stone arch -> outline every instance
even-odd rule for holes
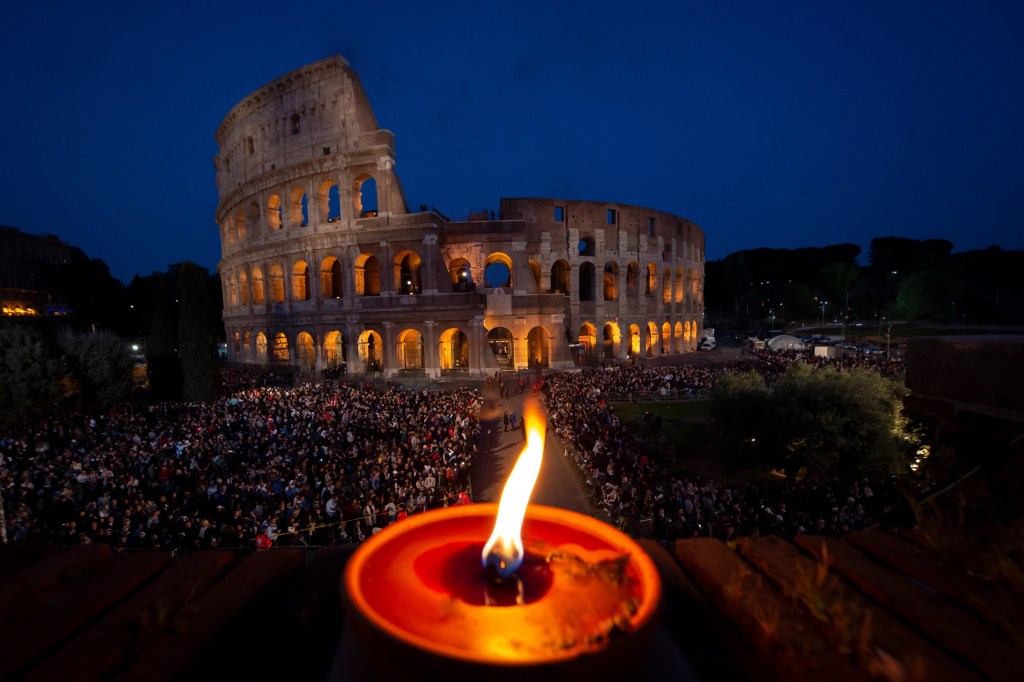
[[[607,322],[604,326],[602,332],[602,347],[601,358],[608,360],[615,360],[615,350],[621,341],[620,330],[618,324],[614,322]]]
[[[689,344],[693,337],[693,333],[691,329],[691,324],[689,320],[685,320],[683,327],[683,338],[685,343]]]
[[[405,249],[394,256],[393,265],[394,291],[402,295],[412,295],[422,293],[422,283],[421,279],[422,259],[416,251]]]
[[[259,365],[264,366],[268,365],[268,340],[265,334],[262,331],[257,333],[256,338],[256,360]]]
[[[619,271],[618,264],[614,261],[609,261],[604,265],[603,284],[603,298],[607,301],[613,301],[618,300],[618,281]]]
[[[254,304],[263,304],[265,300],[265,294],[263,274],[260,268],[256,267],[252,269],[252,299]]]
[[[484,277],[485,285],[492,288],[507,287],[513,287],[513,261],[506,253],[500,252],[493,252],[488,255],[485,261]]]
[[[669,305],[672,301],[672,277],[670,268],[665,268],[663,272],[662,281],[662,302]]]
[[[686,352],[686,348],[684,342],[684,329],[682,323],[677,321],[674,328],[674,341],[675,351],[678,353]]]
[[[580,264],[579,269],[578,281],[579,285],[579,301],[594,301],[596,296],[595,291],[595,267],[590,261],[585,261]]]
[[[261,211],[258,202],[254,200],[249,203],[247,211],[247,221],[251,222],[254,226],[260,226]]]
[[[379,296],[381,292],[380,287],[380,265],[375,255],[367,253],[361,253],[355,260],[354,274],[355,282],[355,296]]]
[[[233,351],[234,353],[233,357],[236,358],[239,356],[241,349],[241,337],[239,332],[235,331],[232,336],[233,340]]]
[[[547,330],[542,326],[536,326],[531,329],[527,336],[527,356],[529,366],[534,367],[547,368],[549,365],[549,335]]]
[[[290,360],[290,356],[289,345],[287,337],[283,332],[279,332],[274,335],[273,341],[272,354],[275,363],[284,364],[289,364]]]
[[[271,194],[267,201],[267,224],[271,230],[280,230],[282,226],[282,209],[280,196],[276,194]]]
[[[249,304],[250,295],[249,284],[247,273],[244,270],[239,273],[239,287],[240,301],[243,306]]]
[[[340,299],[343,295],[343,280],[341,263],[339,259],[333,256],[329,256],[324,258],[321,264],[320,275],[320,294],[323,299]]]
[[[307,372],[312,371],[315,367],[315,346],[313,338],[309,333],[303,331],[298,334],[296,340],[296,358],[300,369]]]
[[[657,324],[652,321],[649,321],[646,326],[647,332],[647,342],[644,351],[647,357],[653,356],[658,346],[659,336],[659,330]]]
[[[365,371],[380,371],[383,367],[383,346],[380,334],[373,330],[365,330],[360,334],[357,346],[360,360],[363,364]]]
[[[356,177],[353,184],[353,190],[354,212],[357,217],[373,217],[378,215],[378,189],[376,180],[370,173],[363,173]]]
[[[250,331],[246,331],[242,333],[241,361],[247,362],[251,361],[253,349],[252,348],[252,336]]]
[[[231,306],[238,306],[238,284],[236,275],[232,275],[229,280],[229,301]]]
[[[698,296],[698,292],[699,276],[698,272],[695,270],[691,272],[691,289],[690,294],[696,299]]]
[[[579,347],[576,357],[577,361],[582,364],[593,364],[596,358],[597,352],[597,333],[595,325],[590,322],[585,322],[580,325],[577,340]]]
[[[672,248],[671,243],[666,243],[662,250],[662,261],[669,262],[672,258]]]
[[[452,260],[449,266],[449,273],[452,283],[453,291],[470,291],[475,290],[475,284],[473,279],[471,262],[468,259],[460,257]]]
[[[279,303],[285,301],[285,295],[284,274],[283,267],[279,264],[272,264],[269,269],[269,299],[271,303]]]
[[[684,278],[685,276],[682,268],[678,268],[676,271],[675,282],[675,302],[680,303],[684,301],[684,291],[685,287]]]
[[[647,272],[646,280],[645,295],[650,297],[655,295],[657,284],[657,269],[654,263],[648,263],[646,270]]]
[[[537,261],[530,259],[529,262],[529,266],[535,282],[537,291],[541,290],[542,273],[540,265]]]
[[[487,340],[493,354],[496,360],[500,366],[508,368],[514,367],[515,351],[515,343],[514,338],[510,331],[504,327],[495,327],[488,331]]]
[[[288,194],[288,224],[294,227],[306,227],[309,223],[309,201],[306,197],[306,190],[301,187],[292,187]]]
[[[294,263],[291,274],[292,298],[297,301],[310,300],[309,273],[309,268],[306,261],[300,260]]]
[[[342,332],[338,330],[331,330],[324,337],[322,353],[324,369],[334,369],[345,364],[345,352],[344,337]]]
[[[469,347],[467,335],[459,329],[454,327],[444,330],[440,336],[439,353],[439,362],[441,370],[464,370],[469,368]]]
[[[552,265],[551,272],[551,284],[549,293],[570,294],[570,265],[565,259],[559,259]]]
[[[245,239],[247,234],[246,216],[245,211],[241,206],[235,211],[234,218],[234,229],[237,239],[240,241]]]
[[[397,338],[397,356],[400,369],[424,369],[423,336],[418,330],[409,328],[400,332]]]
[[[638,324],[631,324],[629,327],[629,348],[628,355],[633,358],[640,357],[641,341],[640,328]]]
[[[672,329],[671,324],[666,320],[662,325],[660,339],[660,348],[662,354],[667,354],[671,352]]]
[[[626,282],[627,297],[635,297],[638,295],[639,281],[639,266],[637,262],[633,261],[627,265]]]
[[[321,182],[319,186],[318,195],[319,213],[320,221],[330,223],[340,220],[340,192],[338,183],[332,179],[328,179]]]

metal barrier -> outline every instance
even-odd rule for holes
[[[708,390],[677,390],[663,391],[644,391],[602,392],[598,397],[602,398],[607,402],[646,402],[669,401],[698,400],[706,400],[710,394]]]

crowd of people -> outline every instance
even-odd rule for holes
[[[105,414],[44,415],[18,435],[0,435],[0,478],[5,506],[8,543],[35,536],[59,544],[102,542],[121,548],[163,547],[184,552],[201,548],[305,544],[313,546],[358,542],[415,512],[470,501],[470,476],[479,451],[481,393],[474,388],[410,391],[397,386],[333,382],[286,387],[279,376],[230,369],[223,375],[228,397],[205,404],[164,402],[120,407]],[[550,424],[573,454],[597,503],[622,527],[651,534],[666,543],[680,537],[815,533],[842,534],[883,518],[899,505],[900,495],[891,481],[790,481],[782,479],[730,482],[674,475],[631,437],[603,395],[660,391],[706,391],[723,372],[755,370],[771,381],[793,360],[825,365],[827,359],[761,352],[719,364],[665,367],[622,366],[547,375],[543,386]],[[522,382],[499,392],[501,397],[524,389]],[[888,362],[872,368],[890,373],[896,366]]]
[[[605,397],[610,394],[667,391],[708,391],[716,378],[725,372],[758,371],[770,383],[792,362],[808,362],[816,366],[827,366],[829,360],[788,353],[764,352],[718,364],[670,367],[620,366],[547,376],[544,388],[550,428],[555,430],[576,462],[595,502],[621,527],[634,532],[648,533],[665,543],[684,537],[709,536],[727,540],[739,535],[778,534],[789,536],[806,533],[839,535],[900,514],[905,500],[896,480],[789,480],[773,476],[762,480],[727,482],[676,475],[652,456],[640,438],[631,437]],[[895,371],[893,362],[861,363],[864,368],[885,372]]]
[[[102,415],[73,414],[44,416],[21,434],[0,436],[0,479],[6,511],[9,544],[32,536],[60,544],[103,542],[119,548],[161,547],[179,551],[216,547],[260,547],[297,544],[322,545],[359,542],[389,524],[421,510],[469,502],[469,477],[477,454],[481,393],[469,388],[446,391],[411,391],[392,386],[308,384],[295,388],[266,386],[264,380],[237,373],[226,378],[236,390],[228,397],[206,404],[161,402],[141,407],[124,406]]]

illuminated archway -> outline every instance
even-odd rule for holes
[[[454,258],[449,265],[449,273],[454,291],[471,291],[475,289],[475,284],[473,278],[471,264],[466,258]]]
[[[500,252],[490,253],[485,262],[484,277],[485,285],[492,288],[507,287],[513,287],[513,282],[512,276],[513,268],[513,263],[511,259],[507,254]]]
[[[380,371],[383,367],[383,363],[382,358],[383,348],[381,336],[375,331],[371,330],[365,330],[360,336],[358,342],[358,350],[359,358],[362,363],[366,371]]]
[[[662,354],[668,354],[671,350],[670,346],[672,337],[672,331],[670,323],[666,321],[661,327],[660,348]]]
[[[398,335],[397,350],[398,364],[403,369],[422,369],[424,366],[423,347],[423,340],[420,332],[413,329],[405,329]]]
[[[676,322],[674,329],[674,340],[675,352],[679,353],[686,352],[686,348],[684,342],[684,330],[681,322]]]
[[[354,212],[357,217],[373,217],[378,215],[378,206],[377,183],[371,174],[362,174],[357,176],[353,184],[353,190]]]
[[[560,259],[553,264],[551,270],[551,285],[549,293],[564,294],[568,295],[570,291],[569,283],[570,267],[567,261]]]
[[[507,369],[515,366],[515,342],[510,331],[504,327],[496,327],[487,333],[487,343],[491,348],[491,352],[494,353],[494,358],[498,363],[498,367],[503,367]]]
[[[577,341],[579,345],[576,355],[576,360],[578,364],[591,364],[595,361],[597,337],[596,327],[591,322],[585,322],[579,326]]]
[[[282,221],[281,198],[277,194],[273,194],[268,198],[267,205],[267,223],[271,230],[280,230],[282,226]]]
[[[645,349],[645,355],[649,357],[654,355],[658,345],[659,337],[658,326],[652,322],[648,322],[646,327],[647,331],[647,341]]]
[[[527,337],[528,353],[528,362],[531,367],[538,367],[545,368],[549,366],[549,360],[548,333],[546,329],[538,325],[530,330]]]
[[[445,370],[463,370],[469,368],[468,356],[469,346],[467,336],[457,328],[449,328],[440,335],[439,357],[440,369]]]
[[[308,285],[308,279],[309,268],[305,261],[300,260],[293,265],[291,282],[292,286],[292,298],[297,301],[310,300],[310,289]]]
[[[541,268],[538,262],[531,259],[529,262],[530,269],[538,292],[541,288],[542,273]]]
[[[252,298],[254,304],[263,304],[265,300],[265,294],[263,276],[262,271],[258,268],[254,268],[252,271]]]
[[[323,364],[326,369],[332,369],[336,368],[345,362],[345,355],[344,340],[342,331],[334,330],[327,333],[324,338],[323,353]]]
[[[689,349],[689,343],[693,337],[693,333],[691,329],[691,325],[689,320],[685,320],[683,327],[683,337],[688,349]]]
[[[682,268],[676,269],[675,284],[675,302],[680,303],[684,301],[684,291],[685,287],[684,280],[684,272]]]
[[[620,341],[620,330],[616,323],[610,322],[605,324],[603,328],[602,351],[602,359],[611,360],[615,359],[615,349]]]
[[[654,296],[657,284],[657,267],[652,263],[647,264],[647,272],[645,292],[645,296]]]
[[[403,295],[413,295],[422,293],[421,278],[421,272],[422,260],[416,252],[409,250],[404,250],[395,255],[393,264],[394,290]]]
[[[357,258],[354,265],[355,293],[358,296],[380,296],[380,266],[378,260],[374,255],[367,253],[362,253]]]
[[[318,195],[319,203],[319,218],[321,222],[335,222],[340,220],[340,194],[338,184],[332,180],[327,180],[320,183]]]
[[[288,364],[290,360],[289,345],[286,335],[282,332],[278,332],[274,337],[274,343],[272,351],[274,362],[282,364]]]
[[[312,371],[315,367],[315,350],[313,338],[308,332],[300,332],[297,337],[296,342],[296,353],[299,366],[303,371]]]
[[[322,261],[320,273],[320,277],[321,297],[325,299],[340,299],[343,295],[343,281],[341,263],[336,257],[328,256]]]
[[[306,193],[304,189],[300,187],[295,187],[290,190],[289,197],[289,221],[291,226],[296,227],[304,227],[308,225],[308,203]]]
[[[629,356],[635,358],[639,356],[641,347],[640,328],[638,324],[631,324],[629,327]]]
[[[279,303],[285,301],[284,273],[283,268],[280,264],[274,264],[269,268],[270,301],[273,303]]]
[[[603,282],[603,298],[607,301],[614,301],[618,299],[618,283],[619,269],[616,261],[610,261],[604,265]]]
[[[256,336],[256,360],[259,365],[266,366],[268,362],[268,340],[266,336],[263,332],[258,332]]]

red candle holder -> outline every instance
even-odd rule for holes
[[[586,679],[632,678],[648,652],[656,625],[662,585],[654,562],[632,539],[608,525],[575,512],[543,506],[528,506],[522,529],[525,559],[513,578],[499,582],[482,567],[481,551],[498,514],[496,504],[476,504],[426,512],[392,525],[362,544],[346,565],[342,591],[350,624],[373,674],[392,680],[397,673],[480,674],[487,679]]]

